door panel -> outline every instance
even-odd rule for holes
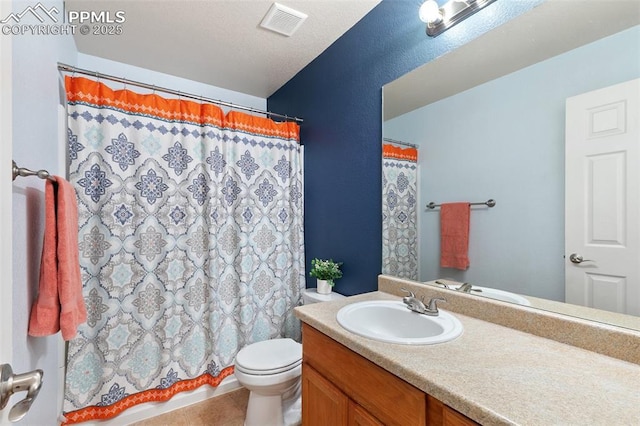
[[[625,237],[627,233],[627,227],[625,213],[625,193],[627,173],[625,169],[627,162],[625,151],[588,156],[586,159],[587,163],[586,201],[587,205],[587,240],[589,245],[601,244],[605,245],[623,247],[625,243]]]
[[[640,79],[627,82],[566,99],[566,206],[565,210],[566,282],[566,302],[633,315],[640,315],[640,172],[640,132],[638,123],[640,119]]]
[[[336,387],[307,364],[303,364],[302,381],[302,423],[306,426],[317,426],[330,425],[339,426],[348,424],[349,398]]]

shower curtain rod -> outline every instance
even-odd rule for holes
[[[410,143],[392,139],[388,138],[383,138],[383,141],[395,144],[411,147],[417,149],[419,148],[419,146],[415,144]]]
[[[298,123],[305,121],[301,118],[261,110],[251,107],[244,106],[223,101],[186,93],[175,90],[123,78],[101,73],[79,68],[58,62],[58,69],[61,71],[81,74],[109,80],[125,84],[126,85],[132,85],[156,91],[160,91],[180,97],[183,97],[227,107],[234,109],[252,112],[269,116],[282,118],[286,120],[292,120]]]

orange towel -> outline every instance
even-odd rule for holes
[[[73,186],[61,177],[56,176],[56,184],[47,179],[45,186],[45,229],[40,271],[39,293],[31,311],[29,327],[29,336],[44,336],[54,334],[61,329],[63,340],[69,340],[76,336],[77,327],[87,319],[87,313],[82,291],[82,285],[79,262],[78,233],[78,211],[76,197]]]
[[[54,186],[51,181],[45,180],[45,221],[44,236],[40,268],[39,290],[37,298],[31,310],[29,326],[29,336],[44,336],[54,334],[59,331],[60,304],[58,295],[56,250],[57,244],[56,218],[54,192]]]
[[[466,270],[470,264],[468,256],[470,221],[470,203],[466,202],[460,203],[446,203],[441,205],[441,254],[440,267],[453,268],[462,270]]]

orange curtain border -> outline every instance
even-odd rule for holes
[[[388,144],[383,144],[383,158],[397,159],[402,160],[407,160],[417,162],[418,158],[418,152],[417,148],[403,148]]]
[[[224,368],[218,376],[214,377],[207,373],[192,379],[184,380],[177,382],[170,387],[165,389],[151,389],[133,394],[126,397],[109,406],[91,406],[63,414],[66,420],[61,425],[68,425],[75,424],[92,420],[105,420],[110,419],[120,414],[124,411],[134,406],[149,402],[165,402],[180,392],[190,391],[207,384],[213,387],[217,387],[223,379],[234,373],[234,365]]]
[[[283,122],[277,122],[269,118],[256,116],[238,111],[231,111],[225,116],[224,127],[226,128],[243,131],[253,134],[268,136],[273,136],[286,139],[293,139],[299,142],[300,138],[299,133],[300,127],[297,123],[289,121]]]
[[[154,94],[139,94],[127,89],[115,90],[100,82],[82,77],[65,76],[65,84],[67,95],[67,99],[70,104],[86,104],[98,107],[105,107],[143,116],[149,116],[168,121],[177,121],[242,131],[261,136],[291,139],[299,142],[299,124],[290,121],[277,122],[269,118],[256,116],[237,111],[231,111],[225,116],[224,111],[217,106],[209,103],[201,103],[179,99],[170,99]]]

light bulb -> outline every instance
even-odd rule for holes
[[[422,21],[428,24],[436,24],[442,21],[442,15],[439,9],[438,3],[434,0],[426,0],[421,6],[419,10],[419,16]]]

